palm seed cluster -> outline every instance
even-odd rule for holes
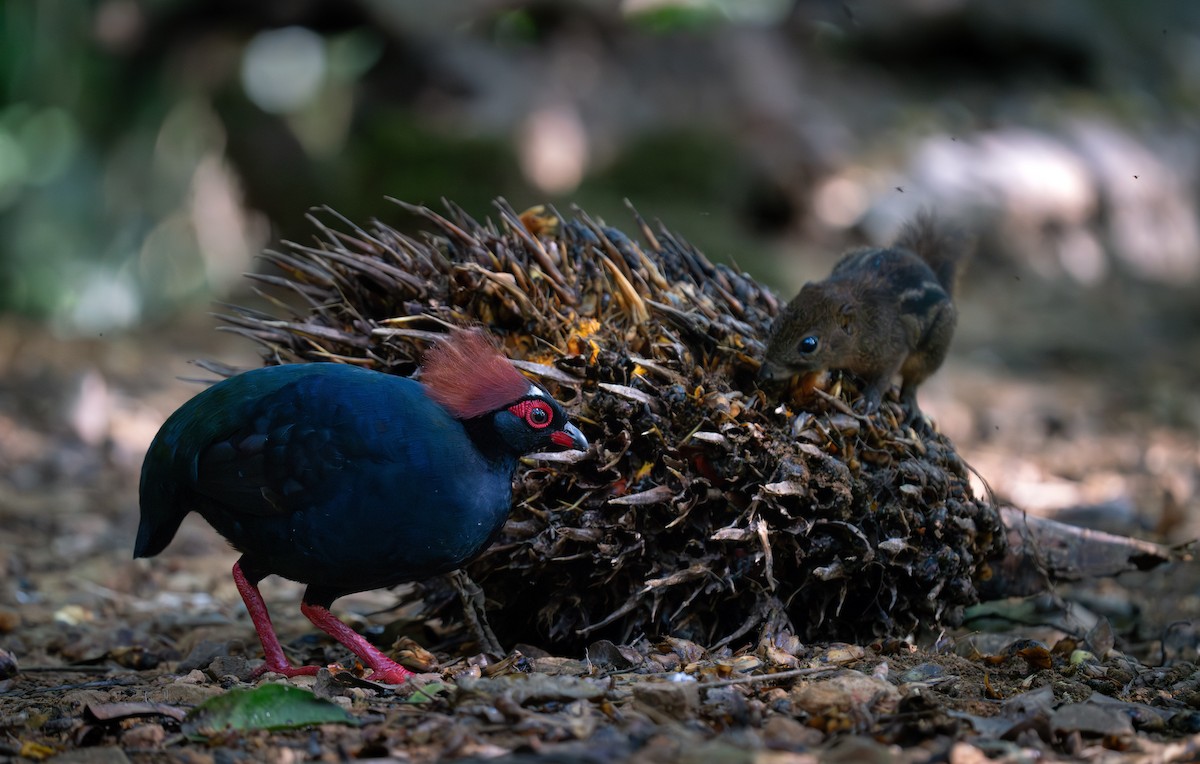
[[[453,326],[486,326],[517,365],[561,400],[594,446],[590,451],[528,460],[518,472],[512,515],[498,541],[465,571],[486,593],[488,619],[501,643],[570,650],[604,637],[618,643],[667,635],[732,646],[787,632],[805,640],[866,640],[955,624],[1004,544],[998,511],[972,495],[965,466],[949,441],[923,423],[910,428],[894,402],[869,419],[854,413],[852,380],[836,380],[830,392],[760,391],[754,377],[779,300],[753,278],[710,260],[661,225],[651,227],[630,207],[636,239],[579,211],[567,217],[545,207],[519,214],[498,199],[496,219],[480,223],[449,202],[444,213],[399,203],[416,221],[414,236],[377,221],[362,228],[326,209],[311,216],[318,230],[313,245],[289,243],[265,256],[274,267],[253,276],[272,313],[237,308],[225,318],[229,328],[261,343],[266,362],[341,361],[408,376],[416,373],[424,349]],[[445,578],[417,584],[401,596],[423,603],[425,616],[455,621],[457,603]]]

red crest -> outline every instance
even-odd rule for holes
[[[515,369],[490,337],[480,330],[455,330],[426,352],[420,379],[430,397],[445,408],[457,419],[470,419],[505,407],[530,393],[531,382]]]

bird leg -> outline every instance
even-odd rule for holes
[[[388,684],[401,684],[414,674],[393,661],[363,637],[345,624],[323,606],[301,602],[301,612],[316,626],[333,637],[357,656],[372,670],[371,680]]]
[[[265,663],[254,671],[252,676],[256,677],[267,672],[273,672],[289,677],[316,674],[319,668],[315,666],[294,667],[288,662],[274,629],[266,606],[257,586],[261,576],[252,581],[243,572],[240,559],[233,567],[233,579],[247,609],[263,648]]]

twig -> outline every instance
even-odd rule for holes
[[[466,622],[478,641],[481,652],[503,657],[505,652],[499,643],[486,618],[484,591],[463,570],[459,569],[450,574],[449,578],[460,597]]]
[[[698,683],[699,688],[707,688],[756,683],[807,676],[838,671],[843,667],[829,667],[797,669],[768,674],[763,674]]]
[[[19,673],[75,673],[96,674],[121,672],[121,669],[106,666],[96,665],[88,665],[72,666],[68,665],[60,666],[48,666],[35,666],[21,667]]]
[[[815,387],[812,391],[840,412],[858,420],[864,423],[869,423],[869,417],[856,412],[840,398],[829,394]]]
[[[128,686],[142,681],[133,676],[118,676],[111,679],[46,687],[23,688],[12,694],[25,696],[82,689],[95,689]]]

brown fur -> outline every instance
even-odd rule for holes
[[[875,412],[892,377],[898,373],[902,376],[901,398],[914,416],[919,412],[914,394],[918,385],[939,368],[946,355],[958,317],[952,298],[961,265],[967,250],[963,240],[939,225],[932,215],[925,214],[908,223],[892,248],[854,250],[841,258],[827,280],[806,284],[781,312],[773,325],[760,376],[774,381],[798,374],[834,369],[849,371],[864,380],[867,412]],[[810,337],[816,339],[816,348],[806,352],[801,342]]]
[[[892,247],[908,250],[916,254],[927,263],[949,296],[953,299],[964,263],[972,246],[962,231],[943,224],[930,212],[924,211],[904,226]]]
[[[499,409],[518,400],[528,394],[531,383],[515,369],[492,340],[481,330],[456,330],[425,353],[420,380],[431,398],[448,410],[456,419],[470,419]]]

